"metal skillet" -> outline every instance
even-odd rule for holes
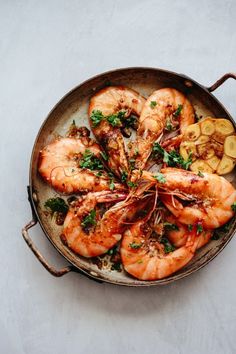
[[[236,79],[236,74],[228,73],[223,76],[210,87],[206,87],[184,75],[164,70],[153,68],[135,67],[113,70],[96,76],[84,82],[67,93],[55,106],[48,115],[42,125],[37,136],[33,147],[29,172],[28,196],[32,211],[32,219],[22,230],[23,237],[30,248],[41,263],[52,275],[59,277],[71,271],[81,273],[96,281],[128,286],[150,286],[167,284],[190,275],[203,267],[216,257],[231,240],[236,229],[236,219],[232,222],[229,230],[220,239],[212,241],[198,251],[192,261],[178,272],[162,280],[150,281],[141,281],[133,278],[124,272],[111,271],[99,268],[89,260],[75,254],[63,244],[60,238],[61,227],[57,226],[44,212],[44,203],[47,199],[56,195],[52,188],[43,181],[37,172],[37,164],[39,152],[44,146],[54,140],[56,135],[64,135],[74,118],[79,126],[88,126],[88,118],[87,114],[89,99],[100,89],[108,85],[124,85],[136,90],[146,97],[158,88],[167,87],[175,88],[183,92],[192,103],[198,115],[228,118],[236,127],[233,119],[224,107],[211,93],[230,78]],[[28,230],[39,222],[46,236],[57,250],[70,264],[59,270],[51,266],[42,255],[33,242],[29,235]],[[236,187],[236,176],[235,171],[231,181]]]

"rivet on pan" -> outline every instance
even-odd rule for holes
[[[93,276],[97,277],[98,275],[96,272],[92,271],[90,271],[90,274]]]
[[[186,85],[184,86],[190,87],[194,86],[193,85],[191,81],[187,80],[185,80],[184,84]]]
[[[38,203],[36,202],[38,202],[38,198],[36,193],[34,191],[32,195],[34,202]]]

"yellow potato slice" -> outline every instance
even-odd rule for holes
[[[193,172],[198,173],[199,171],[202,172],[212,173],[214,172],[213,169],[203,160],[199,159],[197,160],[191,164],[190,168]]]
[[[216,132],[217,132],[225,136],[227,136],[233,134],[235,132],[233,124],[228,120],[226,119],[216,119],[215,122],[215,128]]]
[[[216,156],[214,156],[211,158],[206,160],[205,162],[215,171],[217,168],[221,160]]]
[[[215,152],[213,148],[212,148],[210,143],[206,143],[206,144],[197,145],[197,148],[198,154],[201,158],[205,160],[208,159],[212,158],[215,154]]]
[[[227,156],[234,158],[236,158],[236,136],[229,136],[225,139],[224,146],[224,151]]]
[[[186,129],[184,134],[186,139],[187,140],[194,141],[200,136],[200,132],[201,133],[199,124],[193,124],[189,125]]]
[[[217,174],[222,175],[229,173],[232,171],[235,165],[235,161],[229,157],[225,155],[224,155],[218,166],[217,171],[216,169]]]
[[[200,124],[201,128],[201,131],[203,135],[211,136],[215,131],[215,126],[214,122],[215,120],[209,117],[209,118],[204,119]]]
[[[197,151],[196,149],[196,145],[194,143],[190,142],[182,142],[180,146],[180,154],[186,162],[191,155],[192,161],[196,160]]]
[[[202,135],[194,142],[197,146],[198,145],[205,144],[206,143],[210,140],[208,136]]]

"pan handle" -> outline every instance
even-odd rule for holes
[[[68,273],[68,272],[73,271],[73,266],[69,265],[59,270],[58,270],[51,266],[41,254],[33,242],[29,235],[28,230],[37,224],[37,217],[34,211],[30,194],[30,190],[27,186],[28,192],[28,198],[31,205],[32,213],[32,220],[22,228],[22,235],[25,241],[29,247],[36,257],[41,263],[52,275],[56,277],[60,277]]]
[[[234,73],[227,73],[224,75],[213,84],[212,86],[206,88],[209,92],[213,92],[215,90],[220,86],[227,80],[230,78],[232,78],[236,80],[236,74]]]

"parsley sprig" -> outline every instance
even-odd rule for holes
[[[96,170],[103,170],[104,168],[102,163],[100,159],[95,156],[89,149],[86,149],[85,152],[82,157],[80,161],[79,166],[82,168],[89,169],[93,171]]]
[[[161,173],[156,173],[158,174],[153,176],[157,181],[161,183],[165,183],[166,181],[166,180],[165,176]]]
[[[81,226],[85,229],[87,229],[92,226],[96,225],[96,212],[94,209],[90,211],[89,214],[84,217],[82,223],[81,221]]]
[[[169,152],[168,152],[160,146],[160,144],[156,142],[153,146],[153,150],[152,155],[155,157],[161,157],[163,158],[163,162],[167,163],[168,166],[173,167],[179,166],[180,167],[186,170],[188,170],[191,164],[192,164],[192,160],[191,155],[189,156],[188,160],[184,160],[183,158],[177,151],[173,150]]]
[[[119,111],[118,113],[112,114],[107,116],[103,115],[102,111],[98,110],[93,110],[91,115],[90,117],[91,121],[92,119],[93,127],[97,127],[101,122],[103,120],[107,120],[111,126],[112,125],[114,127],[120,127],[123,125],[123,121],[126,113],[126,111]]]
[[[63,199],[59,197],[55,198],[51,198],[46,201],[44,205],[45,207],[50,209],[52,213],[57,212],[61,213],[66,214],[69,208],[67,204],[65,203],[64,199]]]

